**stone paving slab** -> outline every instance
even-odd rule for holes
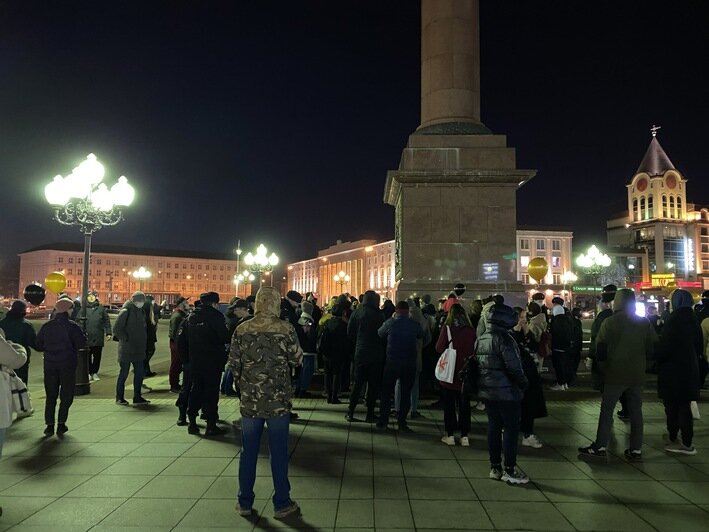
[[[70,431],[63,439],[42,437],[43,423],[40,414],[16,422],[10,429],[0,465],[0,501],[5,513],[0,519],[0,531],[81,531],[256,530],[381,531],[512,530],[596,530],[619,531],[674,530],[709,530],[709,428],[702,419],[696,423],[697,457],[674,457],[663,453],[664,414],[660,403],[645,402],[646,434],[643,462],[627,463],[622,456],[630,427],[616,420],[608,460],[580,461],[575,449],[594,434],[599,401],[549,402],[550,417],[537,421],[537,433],[546,445],[540,450],[520,447],[519,466],[533,478],[528,486],[512,487],[487,478],[489,468],[485,440],[486,414],[475,410],[470,449],[442,445],[442,411],[422,408],[424,418],[412,422],[413,434],[381,433],[366,423],[347,424],[343,419],[345,408],[314,399],[295,402],[302,419],[292,424],[290,437],[292,497],[303,507],[302,517],[279,521],[273,519],[270,499],[273,492],[266,441],[257,468],[255,516],[249,520],[239,517],[234,510],[240,437],[236,428],[223,438],[209,439],[189,435],[183,427],[175,427],[174,397],[155,395],[149,409],[117,407],[112,400],[89,396],[76,398],[69,420]],[[220,417],[229,420],[239,419],[237,399],[221,400]],[[42,412],[41,398],[34,407]]]

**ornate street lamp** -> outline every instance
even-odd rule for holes
[[[234,276],[234,283],[236,287],[236,293],[238,297],[239,285],[240,284],[252,283],[256,277],[247,270]]]
[[[142,293],[143,289],[143,282],[152,277],[152,273],[142,266],[137,270],[132,272],[132,276],[139,281],[139,289]]]
[[[586,254],[581,254],[578,258],[577,256],[576,264],[584,270],[584,272],[592,276],[594,281],[594,286],[597,284],[598,276],[606,270],[611,264],[612,260],[607,254],[601,253],[599,249],[593,244],[587,251]]]
[[[339,284],[339,290],[340,294],[344,293],[343,289],[344,285],[344,284],[349,283],[350,279],[351,279],[350,276],[343,271],[341,271],[333,277],[334,282],[338,284]]]
[[[235,250],[236,256],[237,254],[236,268],[236,272],[239,272],[240,266],[240,257],[243,251],[240,247],[240,240],[238,240],[237,247]],[[235,274],[235,279],[236,291],[235,296],[238,297],[238,289],[239,283],[236,278],[237,278],[238,274]]]
[[[124,175],[110,189],[102,181],[106,171],[94,154],[89,154],[84,161],[65,177],[58,175],[45,187],[45,198],[54,209],[54,219],[62,225],[78,226],[84,236],[84,250],[80,322],[83,330],[86,331],[86,306],[88,291],[91,244],[92,234],[105,226],[114,226],[124,219],[122,208],[131,205],[136,191],[128,183]],[[77,367],[76,396],[91,393],[88,378],[88,350],[83,350],[79,353],[80,359]]]
[[[261,277],[264,273],[273,271],[274,267],[278,264],[279,260],[278,256],[273,252],[269,255],[266,247],[261,243],[254,254],[250,252],[245,256],[244,262],[248,267],[250,272],[255,274],[258,273],[260,281],[259,286],[260,287],[263,281]]]

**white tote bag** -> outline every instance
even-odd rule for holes
[[[451,384],[454,380],[457,354],[455,348],[452,347],[452,341],[450,327],[446,325],[448,340],[448,346],[440,356],[435,371],[435,376],[439,381]]]

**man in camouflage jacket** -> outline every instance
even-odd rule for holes
[[[280,296],[276,289],[262,286],[256,297],[254,317],[238,326],[232,339],[229,360],[229,364],[241,393],[241,413],[242,451],[240,457],[238,507],[241,514],[246,516],[251,514],[255,496],[253,489],[256,476],[256,466],[263,429],[267,423],[274,488],[273,503],[277,519],[298,511],[298,505],[290,499],[290,487],[287,476],[288,464],[288,437],[292,396],[291,383],[291,368],[301,364],[303,356],[295,329],[291,323],[280,319]]]

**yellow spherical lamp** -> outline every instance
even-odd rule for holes
[[[66,278],[64,274],[60,272],[54,272],[47,275],[45,279],[45,285],[47,289],[53,293],[58,294],[63,291],[67,284]]]
[[[529,276],[539,283],[542,281],[548,272],[548,264],[545,259],[540,257],[536,257],[529,262],[528,267],[528,272]]]

